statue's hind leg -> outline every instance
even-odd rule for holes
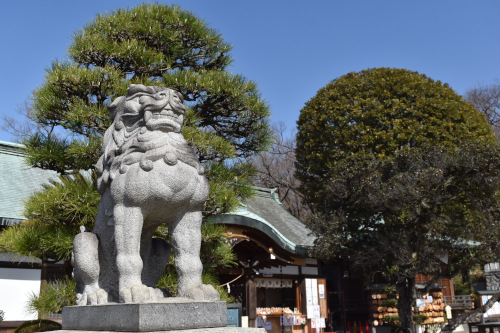
[[[202,215],[200,211],[188,212],[178,221],[169,226],[169,230],[171,233],[171,244],[174,250],[176,270],[178,277],[178,297],[184,297],[193,299],[216,300],[220,299],[218,292],[210,285],[206,285],[202,284],[202,264],[200,258],[201,236],[201,227]]]

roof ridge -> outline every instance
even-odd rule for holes
[[[3,153],[8,154],[21,156],[25,156],[27,155],[25,151],[26,146],[22,144],[8,142],[4,141],[0,141],[0,152]]]

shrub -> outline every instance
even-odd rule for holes
[[[396,287],[394,286],[386,286],[381,289],[381,290],[383,293],[390,294],[396,294],[397,292]]]
[[[386,307],[392,307],[396,308],[398,305],[398,300],[396,299],[385,299],[383,300],[382,301],[382,305]]]
[[[28,310],[33,313],[38,313],[39,316],[43,318],[52,313],[56,313],[61,312],[64,306],[70,306],[76,304],[75,282],[68,277],[64,278],[66,279],[53,281],[44,286],[39,295],[32,295],[28,303]]]
[[[381,320],[386,324],[392,326],[399,326],[400,324],[398,315],[391,315],[387,316],[384,316]],[[414,323],[418,325],[422,325],[429,317],[425,315],[419,314],[415,314],[417,315],[413,315],[413,319]]]
[[[391,326],[395,326],[399,325],[399,316],[397,315],[387,315],[389,316],[384,316],[381,320],[386,324]]]
[[[417,314],[418,315],[413,315],[413,319],[416,325],[422,325],[429,317],[427,315]]]
[[[27,321],[25,322],[15,329],[14,333],[27,333],[42,332],[49,331],[60,330],[62,329],[62,325],[56,322],[49,320],[33,320],[31,321]]]

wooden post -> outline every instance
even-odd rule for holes
[[[328,318],[327,294],[326,285],[326,279],[324,278],[320,278],[316,281],[318,281],[318,297],[320,308],[320,317],[323,318]],[[319,288],[323,288],[322,293],[322,295],[319,294]],[[320,287],[321,284],[324,287]]]
[[[299,285],[298,281],[295,281],[296,291],[296,303],[297,312],[302,313],[302,309],[301,294],[300,283]]]
[[[257,298],[256,285],[252,277],[249,277],[249,278],[246,284],[246,303],[247,313],[249,320],[249,327],[256,327],[256,316]]]

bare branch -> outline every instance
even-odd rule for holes
[[[491,85],[484,85],[473,88],[467,91],[464,95],[464,99],[474,106],[477,110],[484,114],[489,124],[492,125],[494,131],[496,135],[500,138],[500,84],[493,84]]]
[[[280,200],[288,211],[297,218],[303,221],[310,215],[310,208],[305,204],[303,195],[299,191],[300,183],[295,177],[295,137],[294,132],[286,138],[286,128],[283,123],[279,123],[273,126],[274,143],[270,150],[255,157],[250,161],[257,168],[257,174],[255,180],[255,185],[270,188],[278,188]]]

